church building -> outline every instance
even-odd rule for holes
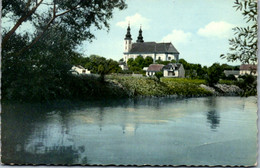
[[[139,34],[139,35],[136,41],[136,43],[132,43],[132,40],[130,30],[130,25],[128,25],[127,32],[124,43],[125,48],[124,49],[124,54],[123,58],[126,63],[127,63],[128,59],[133,58],[134,60],[137,56],[141,55],[144,58],[149,57],[153,58],[154,63],[156,60],[167,61],[176,60],[177,63],[179,59],[179,53],[176,48],[171,44],[173,43],[164,43],[148,42],[144,42],[142,34],[142,30],[140,27]]]

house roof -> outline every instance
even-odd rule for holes
[[[165,64],[164,69],[169,70],[170,70],[173,66],[175,70],[178,70],[181,66],[181,64],[177,63],[170,63],[166,65]]]
[[[152,72],[156,72],[161,71],[164,66],[163,64],[150,64],[147,70],[148,71]]]
[[[243,64],[240,66],[240,70],[256,70],[257,69],[257,65],[249,64]]]
[[[133,43],[132,46],[131,51],[130,49],[129,53],[170,53],[179,54],[179,53],[176,48],[171,44],[173,43],[162,43],[148,42],[145,42],[141,43]]]
[[[224,73],[226,76],[231,75],[239,75],[240,71],[238,70],[224,70]]]
[[[76,67],[80,69],[86,69],[80,65],[74,65],[74,67]]]

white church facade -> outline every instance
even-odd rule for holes
[[[143,58],[149,57],[153,58],[154,63],[156,60],[167,61],[176,60],[177,63],[179,59],[179,53],[172,43],[164,43],[148,42],[144,42],[141,28],[140,28],[138,37],[136,43],[132,43],[132,40],[130,30],[130,25],[128,25],[127,32],[127,33],[124,40],[124,47],[125,45],[123,56],[124,62],[126,62],[127,64],[128,59],[132,58],[134,59],[138,56],[143,56]]]

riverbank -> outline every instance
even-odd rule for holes
[[[69,77],[59,89],[53,91],[53,96],[48,96],[47,99],[44,96],[44,92],[36,93],[32,94],[25,92],[27,94],[20,94],[15,92],[6,91],[2,98],[2,102],[8,101],[27,102],[42,102],[47,101],[68,99],[69,100],[100,100],[121,99],[125,98],[148,97],[193,97],[216,96],[239,96],[244,91],[237,86],[223,81],[213,87],[207,86],[205,80],[196,79],[180,78],[161,78],[160,81],[156,78],[151,78],[138,76],[116,75],[108,75],[105,77],[105,81],[102,81],[98,75],[83,75],[75,76],[75,75]]]
[[[130,97],[151,97],[172,96],[191,97],[214,96],[238,96],[243,91],[237,86],[233,85],[221,84],[217,84],[213,87],[207,86],[205,80],[196,79],[178,78],[161,78],[159,82],[156,78],[137,77],[112,75],[107,77],[107,82],[114,86],[118,86],[122,90]]]

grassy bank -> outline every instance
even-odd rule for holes
[[[204,80],[191,79],[171,78],[161,78],[160,82],[158,81],[154,78],[134,77],[128,76],[109,76],[107,79],[115,83],[117,83],[122,87],[126,89],[131,96],[160,96],[173,95],[188,96],[186,97],[193,96],[207,96],[212,95],[212,93],[198,86],[201,84],[205,84]]]

